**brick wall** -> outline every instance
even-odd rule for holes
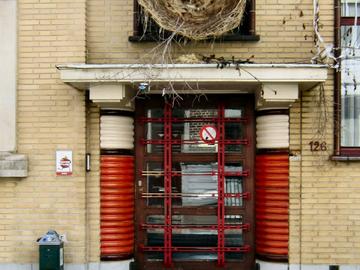
[[[358,163],[348,163],[329,161],[329,158],[333,151],[333,85],[330,79],[325,87],[326,98],[325,103],[328,115],[326,128],[327,132],[323,136],[317,133],[319,114],[320,110],[317,106],[318,93],[319,89],[315,89],[303,93],[302,103],[292,109],[292,126],[291,131],[293,135],[291,149],[295,152],[301,153],[301,161],[291,161],[291,218],[291,261],[295,263],[301,262],[311,264],[359,264],[359,233],[360,217],[359,196],[357,192],[359,185],[360,169]],[[311,152],[309,144],[312,140],[326,141],[328,149],[324,152]],[[301,135],[302,143],[298,146],[297,139]],[[329,73],[329,77],[332,77],[333,73]],[[302,114],[302,120],[299,119]]]
[[[99,146],[100,136],[99,128],[100,122],[100,113],[99,108],[95,105],[89,104],[87,112],[87,137],[87,152],[91,154],[91,172],[88,173],[87,182],[87,211],[88,209],[87,222],[88,236],[87,241],[89,262],[98,262],[100,253],[100,196],[99,198],[100,190],[100,144]]]
[[[18,4],[18,73],[17,146],[20,153],[27,154],[29,159],[29,177],[16,181],[6,181],[1,183],[5,188],[1,188],[1,200],[10,202],[8,210],[0,220],[0,228],[6,229],[5,241],[1,241],[4,252],[0,252],[0,262],[11,262],[22,263],[37,262],[38,250],[35,240],[49,229],[54,229],[61,233],[66,233],[68,240],[65,250],[65,261],[76,263],[84,262],[85,238],[85,181],[84,166],[85,144],[85,102],[84,93],[63,84],[54,65],[62,63],[85,62],[85,0],[58,1],[20,0]],[[66,149],[73,150],[73,177],[55,177],[55,149]]]

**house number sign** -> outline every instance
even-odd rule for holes
[[[310,150],[311,152],[326,151],[327,151],[327,145],[325,141],[322,142],[318,141],[311,141],[309,142]]]

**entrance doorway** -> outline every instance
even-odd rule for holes
[[[237,269],[250,270],[254,264],[254,190],[253,171],[254,149],[254,134],[253,95],[211,95],[198,97],[193,95],[182,96],[183,100],[176,104],[167,103],[163,97],[153,95],[137,101],[136,108],[136,224],[135,265],[138,270],[182,269],[186,270]]]

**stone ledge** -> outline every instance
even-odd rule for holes
[[[0,178],[3,177],[27,177],[28,175],[28,161],[26,155],[9,153],[10,152],[0,152]]]
[[[335,155],[330,157],[330,159],[333,161],[339,161],[343,162],[354,161],[360,161],[360,156],[352,156],[338,155]]]

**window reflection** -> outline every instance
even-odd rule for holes
[[[360,41],[358,37],[360,36],[360,26],[341,26],[341,33],[342,58],[341,65],[341,109],[341,146],[357,147],[360,146],[360,67],[359,63],[360,57]]]

